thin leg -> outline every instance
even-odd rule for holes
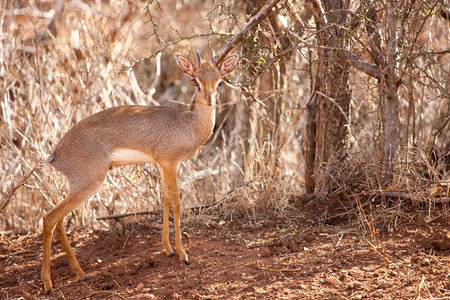
[[[62,219],[71,211],[78,207],[83,201],[87,199],[95,193],[101,185],[103,181],[103,178],[90,185],[75,189],[82,192],[70,192],[65,200],[60,203],[43,216],[43,258],[41,274],[41,280],[43,281],[45,292],[52,292],[53,287],[52,284],[50,271],[51,251],[52,238],[54,230],[56,229],[61,241],[63,247],[65,251],[71,268],[80,280],[85,278],[85,274],[79,265],[72,250],[66,234],[62,224]]]
[[[172,206],[174,218],[175,240],[175,244],[176,252],[179,254],[180,258],[185,264],[189,265],[188,258],[186,253],[183,248],[181,237],[180,218],[180,202],[177,184],[177,179],[175,175],[169,183],[169,190],[172,196]]]
[[[167,192],[167,188],[166,183],[164,176],[162,176],[163,199],[163,222],[162,239],[162,243],[166,253],[169,256],[173,256],[177,253],[175,253],[170,245],[169,236],[169,224],[170,202],[170,197]]]
[[[177,252],[184,263],[189,264],[187,255],[183,248],[181,240],[180,219],[180,203],[177,182],[177,166],[169,165],[160,165],[161,167],[162,178],[163,198],[164,209],[163,212],[163,233],[162,240],[166,254],[171,256],[175,254],[170,246],[169,239],[169,208],[171,203],[172,205],[174,216],[175,238],[176,254]]]
[[[80,266],[75,256],[65,231],[63,224],[63,220],[62,220],[57,223],[56,227],[56,231],[58,235],[63,248],[66,254],[66,256],[68,260],[69,265],[72,271],[77,275],[78,279],[82,280],[86,278],[86,276],[84,272]]]
[[[52,285],[50,273],[51,249],[52,239],[53,233],[57,225],[63,218],[67,214],[78,206],[86,197],[77,197],[74,195],[69,195],[67,198],[43,216],[43,258],[41,275],[41,279],[44,284],[44,288],[46,292],[51,292],[53,288]],[[67,235],[65,238],[67,239]]]
[[[54,229],[54,225],[50,224],[47,219],[47,213],[43,219],[43,257],[41,275],[41,280],[43,281],[45,292],[51,292],[53,288],[52,285],[50,274],[51,247],[52,238]]]

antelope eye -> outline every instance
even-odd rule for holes
[[[222,81],[220,82],[219,82],[217,86],[217,90],[220,89],[218,88],[224,84],[224,82]]]
[[[199,92],[200,92],[200,86],[196,79],[192,79],[192,81],[195,87],[196,86],[197,87]]]

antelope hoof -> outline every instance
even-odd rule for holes
[[[178,254],[177,253],[176,251],[172,251],[169,255],[169,257],[172,257]]]
[[[81,281],[87,281],[91,279],[93,277],[89,276],[85,276],[82,280],[81,278]]]
[[[49,295],[53,295],[54,293],[55,292],[51,289],[45,292],[47,293],[45,294]]]
[[[181,261],[186,265],[190,265],[190,262],[188,260],[185,259]]]

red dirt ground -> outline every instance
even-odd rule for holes
[[[355,221],[329,225],[305,217],[305,211],[299,207],[289,212],[290,217],[262,219],[240,219],[220,224],[200,217],[185,221],[183,226],[186,233],[184,243],[192,265],[186,266],[176,257],[169,258],[163,253],[160,241],[161,227],[159,217],[150,217],[139,222],[128,223],[123,231],[115,230],[111,232],[73,231],[69,235],[81,265],[90,277],[88,281],[78,281],[67,265],[67,261],[56,236],[53,245],[52,276],[55,292],[52,296],[44,294],[40,279],[41,255],[41,235],[15,236],[0,236],[0,299],[419,299],[426,298],[450,299],[450,234],[448,217],[442,217],[428,223],[423,221],[424,216],[420,214],[398,215],[396,228],[376,235],[376,239],[367,240]]]

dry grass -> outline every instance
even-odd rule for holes
[[[174,1],[155,2],[113,1],[111,6],[102,1],[67,0],[55,37],[45,32],[50,19],[42,13],[50,11],[48,7],[28,5],[26,1],[1,2],[0,77],[0,138],[1,192],[4,196],[33,167],[44,160],[65,132],[80,120],[103,109],[118,105],[138,104],[155,105],[186,105],[193,91],[189,79],[181,76],[172,60],[172,52],[182,52],[193,56],[193,50],[198,49],[208,57],[209,50],[217,50],[230,34],[246,22],[242,8],[227,1],[207,1],[181,6]],[[282,89],[262,92],[256,100],[236,87],[224,87],[218,114],[218,129],[196,157],[182,165],[180,175],[181,197],[185,207],[196,207],[207,216],[230,219],[239,216],[283,214],[293,196],[303,192],[303,159],[301,155],[300,129],[303,125],[303,108],[308,99],[308,48],[294,52],[287,66],[285,85]],[[401,89],[402,121],[409,131],[405,136],[408,147],[400,154],[401,159],[395,166],[395,180],[388,190],[410,194],[426,202],[430,217],[437,198],[448,199],[448,171],[441,161],[434,165],[429,163],[430,145],[443,146],[449,137],[445,131],[437,132],[449,117],[450,103],[435,86],[448,86],[448,60],[439,60],[423,72],[414,69],[422,80],[413,84],[415,104],[414,111],[408,109],[409,91]],[[328,199],[340,194],[353,200],[371,196],[385,189],[377,160],[379,113],[376,107],[376,84],[355,72],[350,83],[353,87],[350,141],[346,161],[331,161],[319,170],[317,198]],[[108,221],[97,221],[95,217],[129,212],[157,210],[161,207],[160,199],[159,172],[153,164],[118,168],[110,172],[101,191],[66,218],[71,226],[109,227]],[[0,232],[40,231],[42,214],[59,201],[65,190],[64,179],[49,166],[43,165],[19,189],[0,217]],[[249,80],[248,66],[257,65],[267,49],[260,49],[243,58],[239,70],[232,77],[235,82],[251,84],[250,89],[257,89],[259,82]],[[280,110],[279,123],[274,125],[271,119],[271,109],[265,105],[271,97],[278,97]],[[240,123],[248,121],[249,136],[245,137],[236,129]],[[432,33],[442,24],[432,17],[426,25]],[[239,111],[249,106],[249,120],[238,120]],[[448,26],[439,35],[439,40],[448,47]],[[34,38],[42,32],[46,33],[38,43]],[[424,34],[421,46],[432,39]],[[423,76],[428,70],[432,75]]]

